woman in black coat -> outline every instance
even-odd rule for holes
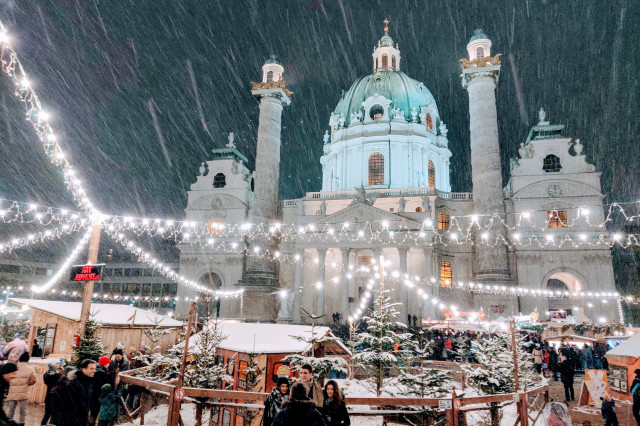
[[[12,380],[16,377],[18,368],[16,364],[11,363],[7,363],[0,366],[0,426],[12,426],[17,424],[5,414],[3,407],[3,403],[9,390],[11,380]]]
[[[329,380],[325,386],[324,393],[324,402],[322,410],[322,413],[328,426],[350,426],[350,420],[346,405],[337,383],[333,380]]]

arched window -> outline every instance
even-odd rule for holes
[[[484,48],[482,47],[478,47],[476,51],[476,55],[479,60],[484,58],[485,54],[484,53]]]
[[[452,270],[450,261],[441,261],[440,269],[440,273],[441,287],[446,288],[452,288]]]
[[[388,56],[385,54],[383,54],[382,57],[382,68],[387,68],[388,66]]]
[[[431,188],[435,188],[436,177],[435,174],[435,167],[432,161],[430,161],[432,160],[428,161],[428,187]]]
[[[266,82],[270,82],[273,81],[273,71],[268,71],[267,74]]]
[[[429,130],[433,130],[433,121],[431,115],[427,113],[426,116],[426,125],[428,129]]]
[[[224,174],[223,173],[219,173],[214,176],[213,187],[216,188],[222,188],[226,186],[226,178]]]
[[[558,156],[551,154],[545,157],[543,161],[543,171],[548,173],[553,172],[560,172],[562,168],[561,164],[560,159]]]
[[[369,112],[370,116],[370,118],[374,120],[375,121],[379,121],[384,115],[384,109],[381,105],[377,104],[372,106]]]
[[[396,59],[395,55],[392,55],[392,68],[395,72],[396,68]]]
[[[380,153],[377,152],[372,154],[369,158],[368,165],[369,174],[368,183],[370,185],[384,185],[384,156]]]
[[[415,210],[415,212],[423,212],[423,208],[421,207],[416,207]]]

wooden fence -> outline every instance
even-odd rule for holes
[[[513,403],[517,405],[517,419],[513,426],[533,426],[549,400],[549,387],[545,385],[517,393],[472,397],[458,397],[455,393],[449,398],[380,398],[348,397],[345,402],[350,406],[365,406],[382,408],[377,410],[370,409],[361,409],[350,411],[350,415],[382,415],[421,414],[415,407],[430,407],[446,415],[446,424],[455,426],[465,424],[466,413],[483,410],[490,412],[493,424],[499,424],[498,417],[500,408]],[[196,403],[196,426],[202,426],[202,415],[204,407],[243,407],[247,409],[258,410],[263,409],[263,404],[255,404],[267,400],[269,393],[211,389],[189,388],[182,388],[185,402]],[[177,389],[174,384],[157,382],[127,374],[120,374],[120,381],[144,387],[149,391],[166,395],[171,403],[175,398]],[[142,425],[144,425],[145,404],[141,403],[139,410]],[[168,426],[179,426],[171,423],[172,413],[168,413]],[[169,410],[173,410],[173,404],[169,404]],[[131,417],[139,412],[128,413]],[[210,419],[209,426],[214,426]],[[244,403],[250,400],[254,403]],[[203,404],[203,400],[209,401]]]

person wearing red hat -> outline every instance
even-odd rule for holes
[[[110,358],[106,356],[99,357],[98,366],[96,372],[94,376],[94,380],[96,384],[95,389],[101,389],[102,385],[109,384],[113,387],[114,385],[114,377],[112,373],[109,369],[110,362],[111,362]]]

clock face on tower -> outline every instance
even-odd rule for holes
[[[553,184],[548,187],[547,191],[550,197],[557,198],[562,197],[563,195],[563,191],[562,186],[555,184]]]

